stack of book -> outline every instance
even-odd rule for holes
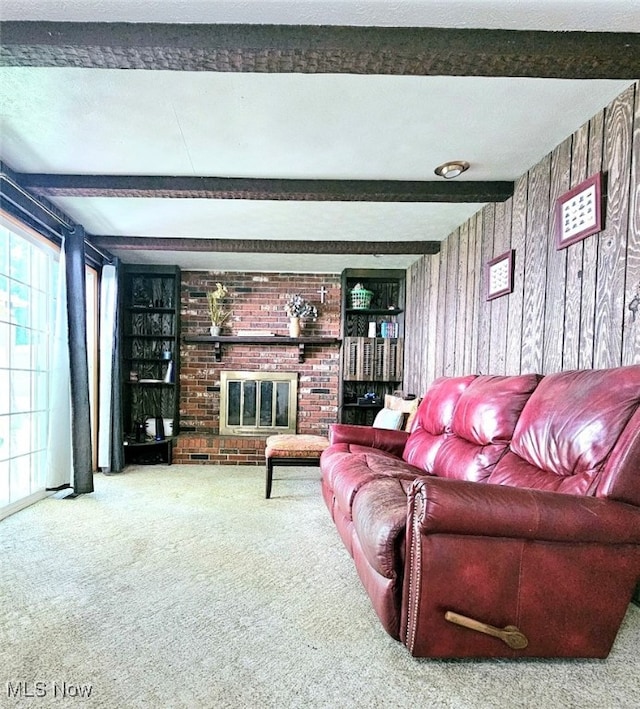
[[[380,323],[380,332],[382,338],[397,338],[399,334],[399,324],[396,322],[391,322],[384,321]]]

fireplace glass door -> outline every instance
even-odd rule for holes
[[[229,371],[221,373],[221,393],[220,434],[251,435],[275,433],[296,433],[297,399],[297,373],[280,373]]]

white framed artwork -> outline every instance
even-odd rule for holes
[[[502,254],[489,261],[487,265],[487,300],[491,300],[511,292],[513,288],[513,274],[514,250],[510,250]]]
[[[602,173],[596,173],[560,197],[556,203],[556,249],[561,249],[602,230]]]

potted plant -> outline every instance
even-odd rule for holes
[[[316,319],[318,315],[316,307],[310,303],[299,294],[295,294],[289,298],[285,306],[285,310],[289,318],[289,337],[296,338],[300,336],[300,330],[301,326],[300,321],[303,318]]]
[[[228,294],[228,289],[223,284],[218,282],[214,291],[207,293],[208,306],[211,323],[210,332],[212,336],[218,336],[223,324],[231,314],[223,307],[223,301]]]

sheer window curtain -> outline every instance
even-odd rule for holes
[[[105,473],[113,473],[120,472],[124,466],[122,445],[120,371],[120,345],[118,333],[118,265],[117,261],[112,265],[105,265],[102,270],[100,289],[99,406],[98,441],[98,467]]]
[[[49,410],[47,444],[47,470],[46,485],[47,489],[57,489],[70,485],[73,477],[70,374],[68,335],[66,276],[64,248],[62,249],[59,256],[56,308],[51,349],[51,362],[49,384]]]

